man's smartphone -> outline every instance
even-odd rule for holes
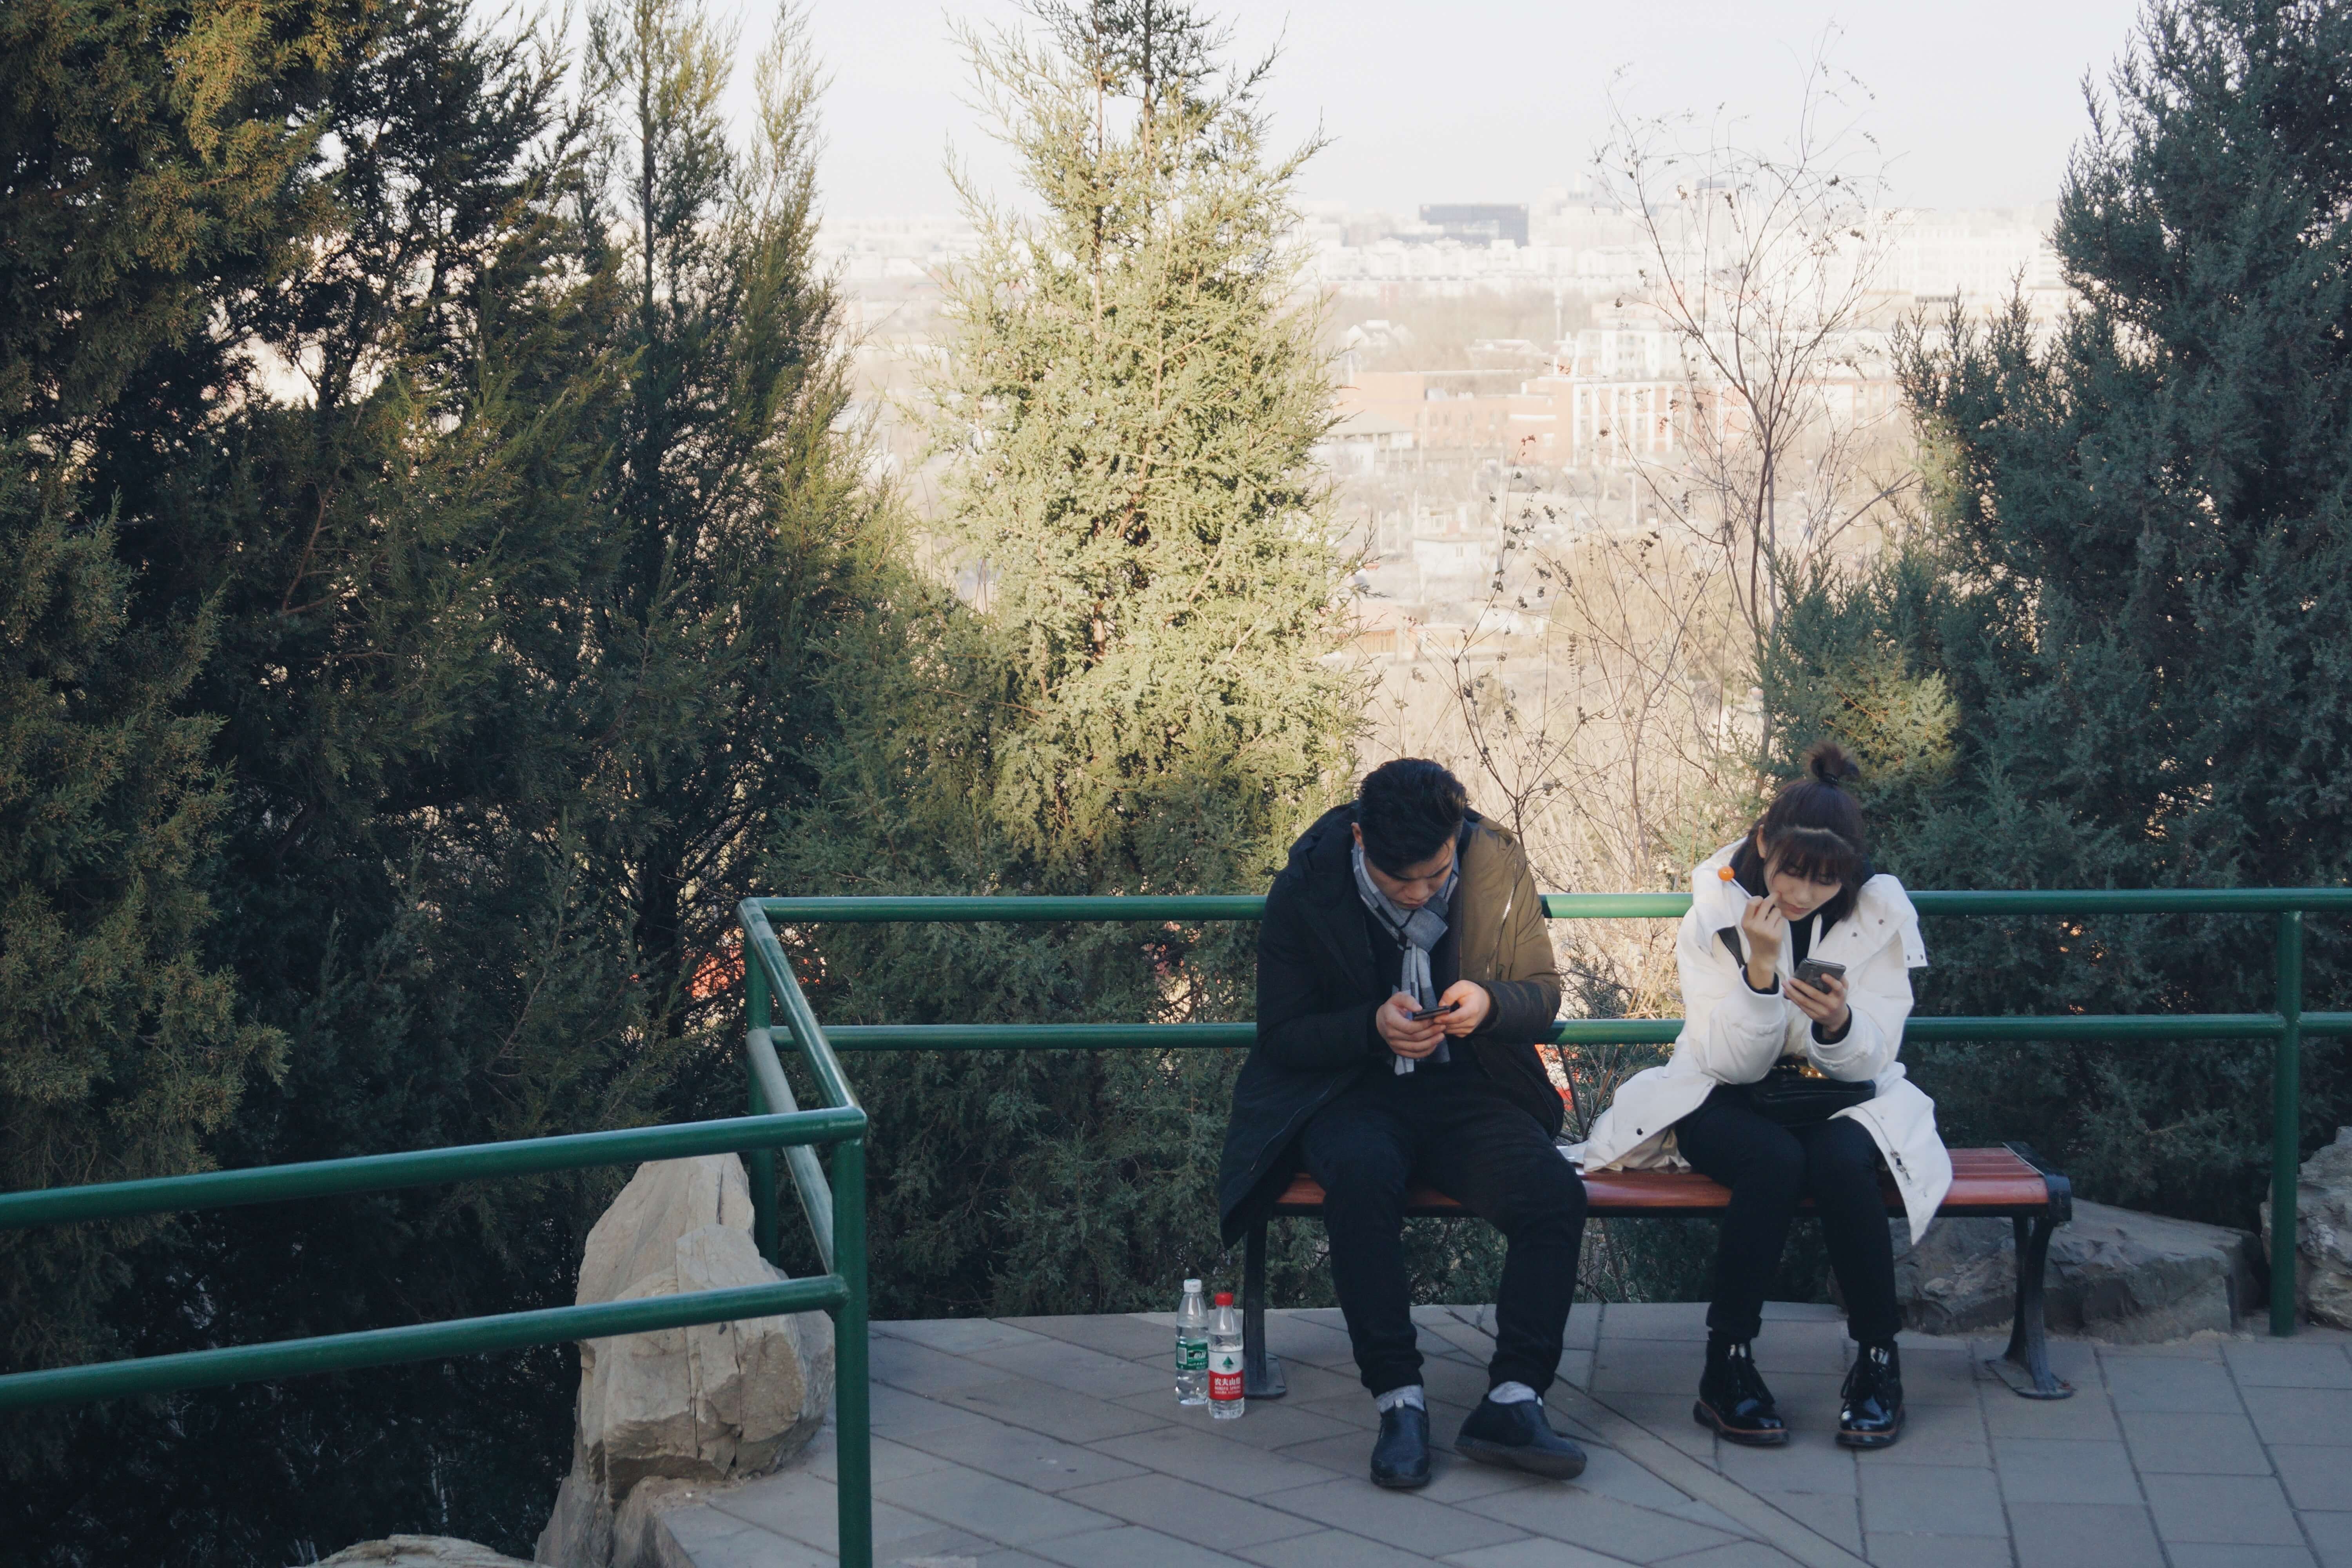
[[[1416,1022],[1426,1021],[1458,1010],[1461,1005],[1459,1001],[1412,1013],[1410,1016],[1412,1020]]]
[[[1845,966],[1835,963],[1808,958],[1799,963],[1794,978],[1813,989],[1821,989],[1821,981],[1826,977],[1833,977],[1843,982],[1845,973]]]

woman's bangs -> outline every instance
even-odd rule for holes
[[[1859,879],[1863,858],[1837,834],[1822,829],[1793,828],[1773,847],[1771,859],[1778,873],[1820,883],[1834,883],[1850,887]]]

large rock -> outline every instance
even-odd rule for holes
[[[2320,1149],[2300,1167],[2296,1198],[2297,1300],[2301,1313],[2315,1321],[2352,1329],[2352,1127],[2340,1128],[2334,1142]],[[2263,1235],[2267,1246],[2272,1229],[2272,1205],[2266,1199],[2262,1205]]]
[[[2260,1258],[2252,1233],[2077,1201],[2073,1220],[2053,1237],[2045,1281],[2046,1318],[2051,1330],[2121,1343],[2152,1342],[2180,1338],[2206,1330],[2231,1332],[2262,1305]],[[1915,1247],[1903,1220],[1890,1222],[1895,1246],[1897,1294],[1910,1328],[1944,1335],[2007,1329],[2014,1314],[2015,1258],[2011,1223],[2005,1219],[1939,1219]]]
[[[583,1342],[574,1461],[537,1547],[537,1561],[567,1568],[644,1568],[664,1558],[656,1516],[673,1482],[719,1484],[761,1473],[803,1447],[822,1426],[833,1387],[834,1342],[830,1319],[820,1311],[653,1331]],[[585,1247],[577,1300],[584,1303],[763,1283],[784,1278],[760,1258],[751,1238],[748,1184],[739,1158],[730,1155],[644,1164],[593,1229]]]
[[[477,1543],[449,1537],[409,1535],[395,1535],[383,1540],[359,1543],[322,1560],[316,1568],[531,1568],[528,1563]]]

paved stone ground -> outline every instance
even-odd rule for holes
[[[2352,1336],[2311,1329],[2288,1342],[2246,1338],[2126,1349],[2061,1342],[2053,1359],[2079,1393],[2063,1403],[2021,1400],[1975,1364],[2000,1344],[1906,1336],[1908,1430],[1893,1449],[1855,1456],[1830,1441],[1846,1345],[1833,1309],[1776,1306],[1757,1355],[1799,1435],[1786,1449],[1757,1451],[1720,1444],[1688,1415],[1704,1347],[1701,1305],[1577,1308],[1552,1418],[1588,1445],[1592,1464],[1576,1484],[1542,1481],[1461,1461],[1444,1447],[1484,1384],[1484,1308],[1417,1308],[1438,1448],[1433,1483],[1417,1495],[1380,1492],[1365,1478],[1375,1417],[1334,1310],[1271,1313],[1269,1342],[1285,1359],[1291,1394],[1228,1423],[1175,1405],[1170,1387],[1171,1318],[1149,1315],[877,1323],[873,1347],[877,1562],[924,1568],[1168,1568],[1234,1563],[1269,1568],[1376,1568],[1437,1562],[1470,1568],[1592,1568],[1621,1563],[1700,1568],[1871,1563],[1891,1568],[2352,1568]],[[832,1434],[785,1470],[667,1514],[671,1540],[695,1568],[793,1568],[833,1562],[835,1504]]]

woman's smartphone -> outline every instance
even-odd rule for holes
[[[1808,958],[1800,963],[1794,977],[1811,988],[1819,990],[1823,977],[1833,977],[1843,982],[1846,966],[1834,963]]]
[[[1457,1001],[1439,1006],[1412,1013],[1410,1016],[1412,1021],[1426,1021],[1444,1015],[1457,1011],[1462,1004]]]

